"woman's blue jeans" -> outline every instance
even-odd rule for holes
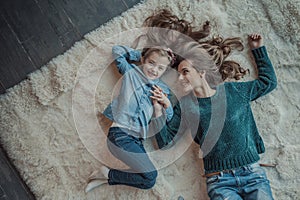
[[[253,164],[249,165],[232,170],[230,170],[223,172],[219,175],[215,175],[210,177],[206,179],[207,185],[207,189],[209,197],[213,200],[222,200],[226,199],[231,200],[273,200],[271,189],[269,184],[269,180],[267,179],[266,174],[264,170],[257,162]]]
[[[155,167],[149,158],[145,150],[141,139],[134,137],[127,133],[130,131],[122,128],[115,127],[111,127],[109,130],[107,144],[110,151],[114,156],[123,162],[131,168],[127,170],[110,169],[108,176],[109,177],[108,184],[113,185],[121,184],[131,186],[142,189],[149,189],[153,187],[156,181],[157,171]]]

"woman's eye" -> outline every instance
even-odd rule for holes
[[[186,75],[188,72],[188,70],[183,70],[182,73],[184,75]]]

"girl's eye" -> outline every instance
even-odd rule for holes
[[[150,64],[154,64],[155,62],[152,60],[149,61]]]
[[[161,71],[163,71],[165,69],[162,67],[157,68]]]

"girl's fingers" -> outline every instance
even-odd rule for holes
[[[161,93],[155,90],[153,91],[154,90],[150,90],[151,93],[155,95],[160,95]]]
[[[154,88],[159,91],[162,92],[162,89],[157,85],[153,85]]]
[[[156,90],[152,91],[154,90],[150,90],[150,92],[154,95],[158,97],[162,97],[163,94],[160,92]]]

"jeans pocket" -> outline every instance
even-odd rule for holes
[[[265,170],[257,163],[255,163],[251,165],[250,166],[248,169],[251,173],[261,174],[265,174]]]
[[[256,166],[250,166],[252,167],[248,170],[251,172],[248,177],[247,183],[249,184],[253,183],[257,183],[255,184],[262,182],[268,182],[268,180],[264,169],[258,165]]]

